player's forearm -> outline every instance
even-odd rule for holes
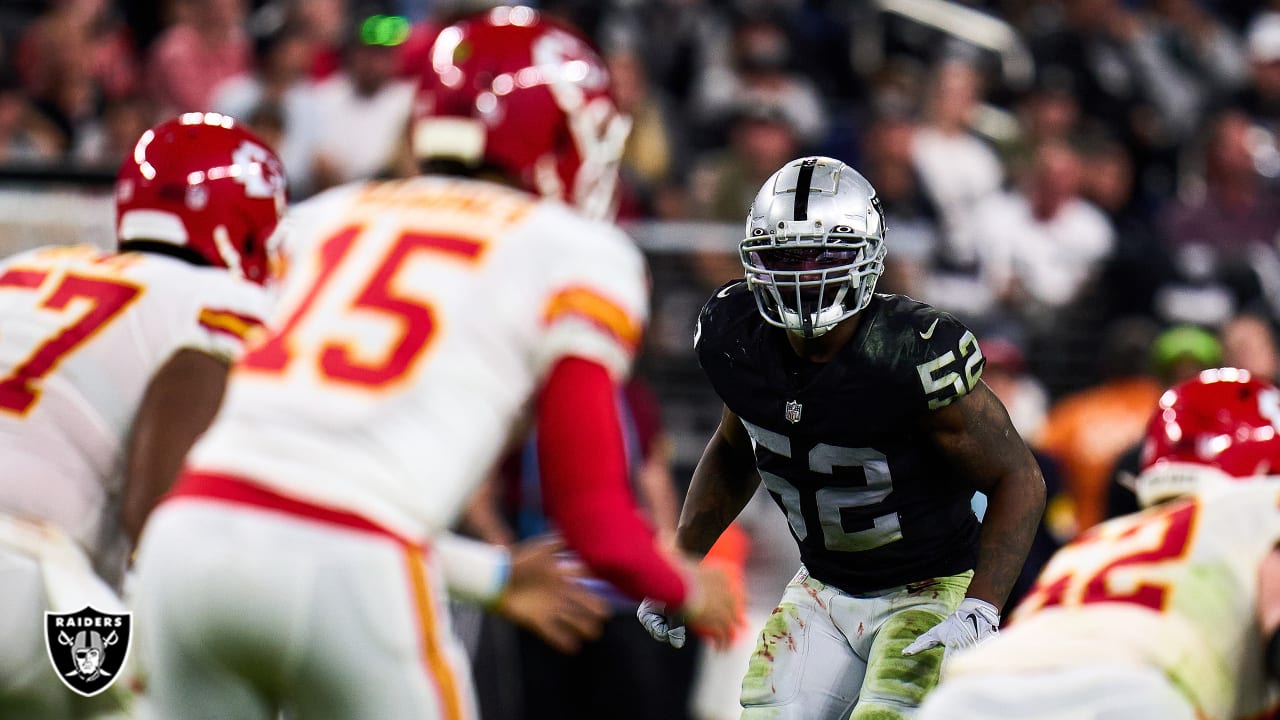
[[[977,564],[968,595],[1002,608],[1022,568],[1043,515],[1045,500],[1044,481],[1035,458],[1012,424],[1002,404],[983,382],[979,382],[970,393],[926,416],[925,426],[933,441],[959,473],[988,496],[988,506],[980,533]]]
[[[1280,547],[1271,551],[1263,560],[1259,569],[1259,580],[1257,592],[1257,602],[1258,622],[1266,638],[1280,630]]]
[[[445,533],[435,540],[434,549],[437,553],[449,593],[453,597],[490,606],[498,600],[508,580],[511,564],[509,551],[503,547],[471,539],[452,533]]]
[[[671,443],[664,439],[655,444],[651,454],[636,471],[636,486],[637,494],[651,521],[664,541],[671,541],[677,524],[680,508],[680,501],[670,469],[670,451],[666,448]]]
[[[1257,621],[1262,633],[1264,648],[1263,662],[1269,676],[1274,679],[1280,679],[1280,548],[1274,548],[1263,560],[1259,566],[1256,603],[1257,609]]]
[[[224,391],[228,367],[225,361],[201,351],[183,349],[176,352],[153,376],[139,406],[125,451],[125,480],[121,514],[122,523],[131,540],[136,543],[148,515],[163,494],[169,490],[194,442],[207,428],[216,414]]]
[[[625,454],[613,387],[605,369],[600,364],[575,357],[560,361],[551,372],[538,404],[538,452],[546,509],[570,547],[575,550],[594,574],[633,598],[652,597],[677,607],[683,603],[686,592],[685,583],[675,568],[659,554],[652,530],[642,520],[627,487]]]
[[[1004,603],[1021,571],[1043,514],[1045,503],[1044,484],[1037,466],[1032,459],[1029,467],[1023,468],[1018,474],[1006,477],[988,494],[988,507],[983,520],[979,543],[979,556],[973,579],[968,590],[968,596],[984,600],[1003,610]]]
[[[712,438],[694,472],[681,514],[676,534],[677,549],[699,558],[706,554],[751,498],[759,482],[751,456],[734,447],[719,430]]]

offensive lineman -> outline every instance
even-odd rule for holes
[[[1008,632],[950,664],[940,685],[921,710],[920,720],[971,720],[1016,717],[1056,719],[1206,720],[1271,717],[1280,698],[1280,482],[1280,390],[1243,370],[1223,368],[1206,371],[1164,393],[1149,423],[1143,447],[1143,471],[1134,483],[1142,511],[1097,525],[1055,554],[1012,616]]]
[[[715,637],[727,637],[735,613],[729,593],[711,572],[688,572],[660,554],[626,494],[623,445],[614,404],[614,384],[625,374],[640,337],[647,296],[643,259],[618,230],[600,219],[612,208],[617,162],[629,123],[612,106],[604,64],[575,32],[528,9],[502,7],[462,20],[439,33],[420,91],[411,139],[417,156],[436,174],[405,181],[350,185],[317,196],[290,215],[288,231],[315,251],[292,262],[270,330],[235,368],[218,419],[190,456],[190,468],[147,526],[140,549],[138,622],[149,627],[140,650],[150,671],[149,698],[158,717],[268,717],[281,708],[298,717],[472,717],[475,710],[465,666],[442,607],[433,539],[447,528],[530,410],[537,416],[546,505],[571,546],[595,573],[635,596],[656,595],[700,620]]]
[[[677,548],[701,557],[745,506],[761,479],[789,521],[804,563],[762,631],[742,689],[743,718],[825,719],[909,717],[935,682],[944,654],[979,641],[996,632],[1003,603],[1022,565],[1044,506],[1044,488],[1038,467],[996,398],[980,379],[984,359],[972,333],[950,315],[905,297],[873,294],[885,255],[883,216],[873,187],[851,167],[827,157],[792,160],[764,183],[749,212],[740,252],[747,278],[725,285],[703,306],[694,340],[701,365],[725,404],[722,420],[694,473],[677,532]],[[637,613],[654,638],[682,645],[683,628],[671,629],[660,604],[646,600]],[[981,527],[969,507],[975,488],[987,494],[991,503]]]
[[[131,424],[150,386],[181,394],[184,412],[157,426],[156,432],[174,443],[190,442],[216,410],[228,362],[240,353],[244,336],[259,325],[269,302],[263,286],[269,275],[268,237],[276,226],[285,201],[285,180],[278,159],[259,139],[223,115],[190,113],[157,125],[145,132],[119,172],[116,197],[118,253],[104,253],[90,246],[46,247],[7,258],[0,269],[0,509],[0,716],[43,718],[104,717],[128,706],[128,682],[117,682],[103,694],[85,701],[63,688],[46,656],[43,611],[74,612],[90,605],[103,612],[124,612],[116,593],[123,575],[131,515],[121,516],[123,499],[140,491],[120,467]]]

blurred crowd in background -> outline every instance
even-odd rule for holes
[[[1121,480],[1137,466],[1135,443],[1162,389],[1204,367],[1235,364],[1274,382],[1280,369],[1275,337],[1280,301],[1280,0],[548,0],[533,5],[571,20],[596,42],[612,70],[618,104],[633,117],[620,219],[653,237],[654,314],[636,391],[659,409],[643,413],[645,463],[655,456],[678,491],[720,411],[691,357],[692,324],[698,307],[716,286],[741,274],[731,222],[739,228],[759,184],[786,161],[803,154],[828,154],[850,163],[873,181],[886,208],[889,252],[879,291],[904,293],[955,313],[977,332],[989,362],[984,376],[1042,459],[1052,495],[1038,558],[1082,529],[1133,506]],[[429,61],[433,35],[452,15],[486,5],[472,0],[6,0],[0,8],[0,173],[46,168],[110,173],[149,124],[180,111],[216,111],[236,116],[274,144],[286,165],[295,202],[344,181],[409,173],[403,148],[416,71]],[[670,531],[675,512],[667,499],[654,520]]]

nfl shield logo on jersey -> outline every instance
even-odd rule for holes
[[[128,656],[131,632],[131,613],[114,614],[101,612],[92,607],[86,607],[80,611],[72,613],[45,612],[45,632],[46,646],[52,666],[64,684],[74,692],[90,698],[108,689],[117,678]]]
[[[785,419],[794,424],[799,422],[801,418],[802,405],[798,401],[792,400],[786,401],[785,410]]]

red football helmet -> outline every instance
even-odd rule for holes
[[[502,6],[460,20],[438,33],[422,76],[414,109],[413,146],[419,160],[444,159],[501,171],[529,191],[568,202],[590,217],[608,218],[616,211],[618,165],[630,127],[630,118],[620,113],[610,94],[610,79],[605,64],[579,32],[530,8]]]
[[[215,113],[187,113],[146,130],[122,164],[116,182],[117,240],[122,244],[132,241],[154,241],[187,248],[209,263],[260,284],[267,281],[272,263],[267,242],[286,206],[286,180],[280,159],[265,143],[228,116]]]
[[[1140,503],[1147,505],[1164,498],[1198,489],[1208,483],[1280,473],[1280,390],[1271,384],[1253,377],[1248,371],[1234,368],[1209,369],[1165,392],[1148,426],[1141,456],[1143,471],[1135,483]]]

